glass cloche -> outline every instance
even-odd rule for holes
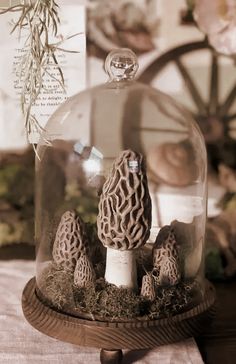
[[[45,133],[38,145],[37,152],[39,157],[36,164],[36,229],[37,269],[36,280],[38,297],[47,305],[68,314],[110,320],[156,319],[184,312],[199,304],[204,296],[204,239],[206,215],[206,152],[203,138],[197,125],[187,111],[170,97],[150,87],[133,80],[138,67],[136,56],[128,48],[111,51],[106,60],[105,67],[110,79],[107,83],[82,92],[70,98],[58,108],[47,123]]]

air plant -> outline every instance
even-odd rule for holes
[[[53,0],[23,0],[20,4],[13,6],[1,11],[0,15],[8,12],[15,13],[19,13],[18,19],[14,21],[11,33],[18,30],[20,38],[23,32],[25,40],[22,54],[19,65],[16,71],[18,82],[22,85],[21,96],[21,103],[22,111],[24,116],[26,133],[28,138],[31,133],[35,132],[41,135],[44,130],[33,113],[32,109],[41,91],[46,90],[50,92],[46,87],[45,80],[46,76],[56,81],[57,86],[65,92],[64,79],[62,70],[58,62],[57,55],[57,51],[70,52],[76,52],[66,50],[61,47],[62,43],[71,37],[66,38],[54,43],[50,43],[50,38],[57,38],[60,23],[59,10],[58,4]]]

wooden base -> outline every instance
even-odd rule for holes
[[[120,349],[143,349],[152,348],[164,344],[180,341],[188,337],[200,335],[210,323],[215,313],[215,292],[214,288],[210,283],[206,281],[206,292],[204,301],[189,311],[165,319],[142,321],[138,320],[130,322],[118,322],[94,321],[71,316],[57,311],[47,306],[39,300],[36,294],[36,282],[34,277],[27,284],[23,292],[22,299],[22,306],[25,317],[32,326],[41,332],[57,339],[74,344],[91,347],[104,348],[101,352],[101,363],[119,363],[122,359],[122,354]]]
[[[122,350],[110,350],[102,349],[100,353],[100,360],[101,364],[120,364],[122,361],[123,355]]]

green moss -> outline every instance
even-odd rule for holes
[[[32,244],[34,240],[34,223],[33,219],[34,213],[34,203],[33,201],[34,197],[34,154],[32,150],[30,153],[33,157],[26,157],[26,154],[15,157],[13,162],[10,155],[9,159],[9,163],[2,165],[0,169],[0,208],[1,212],[0,235],[0,246],[15,243],[20,243],[20,242]]]
[[[164,287],[156,286],[156,300],[152,302],[131,290],[114,286],[105,282],[104,278],[97,279],[95,285],[80,289],[73,285],[73,276],[72,272],[52,263],[42,272],[39,282],[39,287],[45,299],[46,304],[67,312],[77,314],[85,313],[93,317],[111,321],[113,320],[117,321],[128,320],[138,318],[141,320],[152,319],[157,319],[171,316],[191,308],[201,300],[199,285],[195,282],[182,282],[175,286]]]
[[[157,287],[156,292],[156,300],[151,304],[149,315],[148,313],[149,318],[155,319],[164,317],[168,317],[187,310],[191,308],[198,303],[201,299],[200,288],[196,282],[181,282],[175,286],[161,287]]]
[[[179,283],[178,285],[170,287],[156,287],[156,300],[152,302],[128,289],[118,288],[113,285],[107,284],[103,279],[99,279],[96,283],[96,287],[89,287],[86,289],[77,289],[74,286],[74,295],[76,307],[93,314],[101,317],[118,320],[137,318],[135,317],[155,319],[166,317],[176,314],[190,308],[200,300],[199,291],[196,282],[186,283]]]
[[[99,279],[96,283],[96,287],[90,287],[83,289],[77,289],[74,286],[74,294],[76,306],[81,309],[98,316],[112,320],[117,319],[115,320],[129,319],[142,316],[147,312],[147,308],[150,304],[147,300],[128,289],[118,288],[114,285],[108,284],[103,279]]]
[[[0,169],[0,197],[4,197],[10,192],[10,188],[9,186],[13,181],[14,183],[17,174],[20,170],[21,169],[20,165],[12,164],[14,165],[7,165]]]
[[[56,263],[51,263],[48,267],[44,269],[40,276],[38,280],[38,285],[47,304],[56,308],[61,309],[68,307],[74,307],[73,291],[72,287],[73,283],[73,275],[70,271],[65,269],[61,266],[54,264]]]
[[[211,247],[213,248],[209,248],[206,254],[205,261],[205,269],[206,277],[209,279],[223,279],[224,277],[224,269],[221,254],[220,255],[220,250],[216,247]]]
[[[0,197],[4,199],[13,205],[22,206],[29,202],[33,204],[34,180],[34,169],[33,165],[31,166],[22,165],[20,164],[12,164],[4,166],[0,170]]]
[[[21,239],[23,234],[24,228],[23,224],[22,222],[18,222],[11,224],[3,222],[0,222],[0,246],[7,245],[11,244],[18,241],[22,241]]]
[[[30,218],[26,219],[22,219],[21,212],[19,212],[18,216],[14,218],[10,219],[10,221],[4,221],[4,217],[0,223],[0,246],[8,245],[14,243],[18,242],[22,242],[26,243],[33,244],[34,228],[34,220],[32,216]]]
[[[67,185],[65,190],[66,192],[65,202],[65,206],[76,210],[76,211],[81,217],[85,223],[96,223],[97,219],[99,198],[97,194],[97,190],[94,188],[88,187],[86,183],[83,180],[81,183],[75,182]]]

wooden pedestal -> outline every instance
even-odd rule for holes
[[[102,364],[113,364],[122,362],[122,353],[121,349],[143,349],[156,347],[160,345],[180,341],[191,336],[196,336],[203,332],[206,327],[210,324],[215,312],[215,291],[213,286],[208,282],[206,282],[206,292],[204,301],[189,311],[165,319],[141,321],[137,319],[129,322],[121,322],[95,321],[82,319],[59,312],[47,306],[39,300],[36,294],[36,282],[34,277],[27,284],[23,292],[22,299],[22,306],[25,317],[32,326],[43,333],[60,340],[82,346],[102,348],[100,358]]]

